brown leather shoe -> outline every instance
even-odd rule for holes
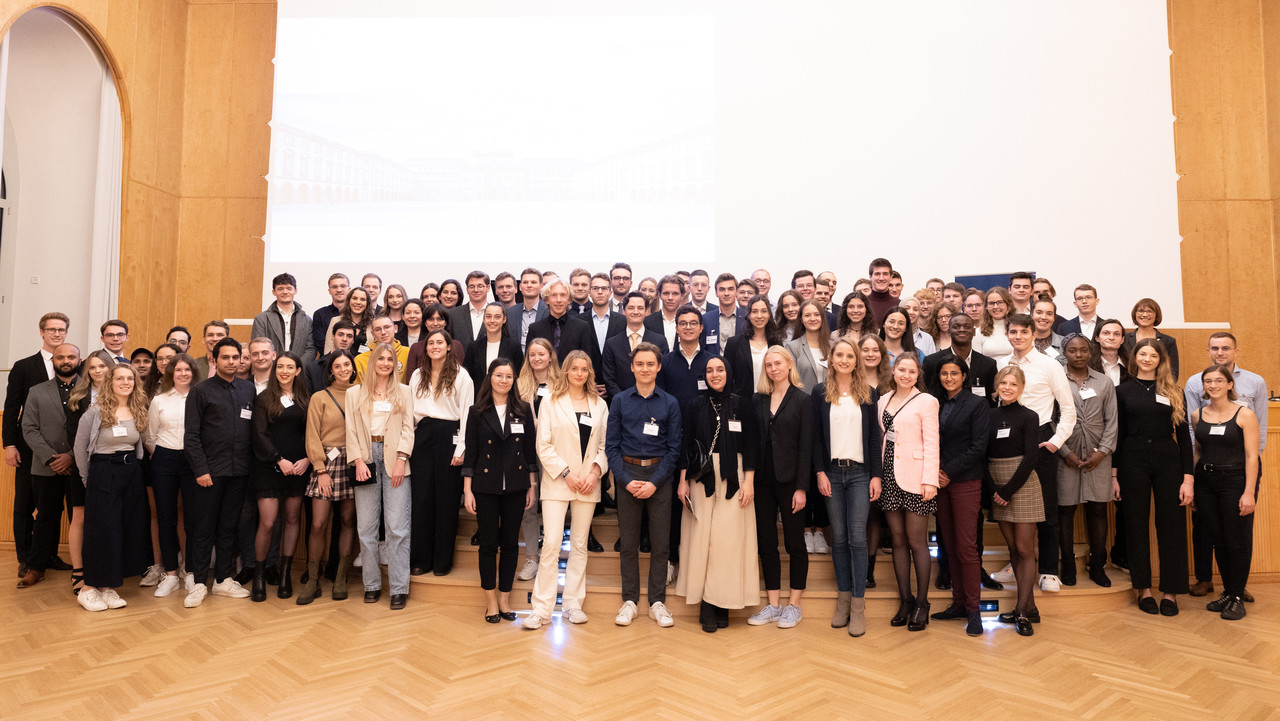
[[[1243,593],[1242,600],[1247,603],[1254,603],[1254,597],[1250,594],[1246,588]]]
[[[1198,581],[1192,585],[1189,592],[1191,596],[1200,597],[1206,596],[1213,592],[1213,586],[1211,582]]]
[[[28,569],[22,578],[17,582],[17,588],[28,588],[44,580],[45,576],[45,572]]]

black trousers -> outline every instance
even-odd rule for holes
[[[807,574],[809,558],[804,541],[804,511],[792,513],[792,499],[796,489],[793,485],[777,483],[773,478],[762,478],[755,484],[756,494],[754,505],[756,517],[758,550],[766,590],[780,590],[781,563],[778,547],[777,524],[780,513],[782,521],[784,544],[790,560],[789,587],[792,591],[806,589]]]
[[[1195,474],[1195,502],[1197,510],[1198,527],[1208,536],[1212,549],[1216,554],[1225,592],[1234,596],[1243,596],[1249,573],[1255,514],[1240,516],[1238,503],[1246,487],[1245,472],[1243,468],[1222,471],[1218,470],[1211,471],[1199,466]]]
[[[198,502],[196,531],[194,541],[188,527],[189,566],[197,581],[204,582],[208,575],[212,552],[216,546],[215,582],[219,582],[235,575],[235,558],[234,551],[241,508],[248,483],[248,476],[212,476],[213,484],[208,487],[196,485],[194,494]]]
[[[813,527],[817,529],[825,528],[830,525],[830,521],[825,498],[818,492],[816,472],[810,474],[809,487],[806,492],[806,505],[803,511],[804,519],[804,528]]]
[[[188,534],[188,551],[194,531],[198,524],[196,483],[193,474],[183,452],[158,446],[154,450],[150,466],[162,558],[166,571],[176,571],[178,567],[179,538],[177,530],[178,518],[177,506],[179,495],[183,501],[183,525]],[[192,565],[189,552],[185,562],[188,571]]]
[[[1212,581],[1212,563],[1215,549],[1213,540],[1204,525],[1204,521],[1200,517],[1199,503],[1197,498],[1197,509],[1192,514],[1192,546],[1194,573],[1197,581],[1208,583]],[[1250,541],[1245,552],[1245,572],[1246,578],[1250,569],[1253,552],[1252,535],[1253,514],[1249,518],[1249,535]],[[1259,476],[1255,488],[1255,501],[1261,486],[1262,461],[1260,457],[1258,462]],[[1197,471],[1197,487],[1199,482]]]
[[[512,587],[519,555],[518,539],[526,498],[526,490],[498,494],[474,493],[477,519],[479,570],[482,589],[509,592]]]
[[[455,446],[453,438],[459,431],[459,422],[427,417],[421,420],[416,426],[414,448],[410,461],[412,493],[410,549],[410,567],[433,570],[440,575],[447,574],[452,568],[462,490],[461,468],[451,464]]]
[[[1178,447],[1172,439],[1125,439],[1126,447],[1117,467],[1117,476],[1124,504],[1126,541],[1132,586],[1136,589],[1151,588],[1150,540],[1149,529],[1153,500],[1161,579],[1159,590],[1165,593],[1182,594],[1189,591],[1186,522],[1186,508],[1179,504],[1178,494],[1182,479]]]
[[[1060,552],[1059,541],[1060,536],[1058,514],[1054,512],[1058,504],[1057,479],[1059,461],[1056,454],[1043,447],[1039,451],[1035,468],[1041,487],[1046,520],[1037,523],[1039,556],[1038,565],[1040,574],[1059,575]],[[1053,425],[1048,423],[1041,426],[1041,442],[1048,441],[1054,434]]]
[[[45,571],[48,567],[49,562],[57,553],[66,488],[69,482],[82,483],[77,473],[75,476],[56,475],[52,476],[32,476],[30,484],[34,494],[35,518],[31,523],[31,532],[27,563],[32,570]]]
[[[125,578],[138,575],[152,562],[149,509],[140,463],[131,450],[112,454],[94,454],[90,463],[86,493],[83,555],[86,587],[120,587]]]
[[[669,559],[669,523],[672,515],[670,506],[673,496],[667,487],[671,484],[659,485],[648,499],[638,499],[619,482],[616,492],[620,546],[620,569],[623,601],[631,601],[639,604],[640,581],[639,574],[639,549],[641,534],[641,520],[644,509],[648,509],[651,547],[647,591],[649,604],[665,602],[667,570]],[[627,464],[626,469],[632,480],[649,480],[656,466],[643,467]]]

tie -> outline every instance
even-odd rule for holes
[[[634,332],[630,334],[630,347],[633,352],[639,343],[640,337],[638,332]]]
[[[561,340],[561,323],[554,323],[554,342],[553,344],[559,353],[560,344]]]

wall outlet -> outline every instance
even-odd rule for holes
[[[30,283],[34,285],[38,285],[40,282],[40,277],[38,276],[31,276],[30,279]]]

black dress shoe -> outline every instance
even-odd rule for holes
[[[512,611],[508,611],[504,612],[500,611],[499,615],[502,620],[510,621],[514,621],[518,618],[516,612]]]
[[[920,631],[925,630],[930,620],[929,613],[930,605],[929,601],[915,606],[912,611],[908,625],[908,631]]]
[[[944,621],[953,620],[963,620],[968,618],[969,614],[962,605],[954,604],[941,611],[930,616],[934,620]]]
[[[1077,585],[1077,576],[1076,572],[1073,568],[1069,573],[1065,572],[1059,575],[1060,585],[1073,587]]]
[[[980,612],[974,612],[967,615],[966,633],[970,636],[981,636],[983,632],[981,617]]]
[[[1166,598],[1160,601],[1159,608],[1160,615],[1170,617],[1178,615],[1179,609],[1176,601]]]
[[[1111,587],[1111,582],[1109,578],[1102,569],[1090,570],[1089,576],[1090,580],[1100,587],[1106,588]]]
[[[72,570],[72,566],[55,554],[48,562],[46,565],[46,570],[67,571]]]
[[[478,534],[478,530],[474,532],[470,539],[470,546],[479,546]]]
[[[381,589],[376,589],[374,590],[365,591],[364,596],[364,603],[376,603],[380,600],[381,594]]]
[[[273,564],[269,566],[265,569],[265,581],[267,585],[278,586],[280,581],[280,576],[279,567]]]
[[[1240,597],[1243,602],[1248,603],[1254,603],[1254,597],[1250,594],[1246,588],[1243,592],[1242,596]]]
[[[500,614],[491,614],[493,615],[485,614],[485,622],[492,624],[497,624],[501,622],[501,618]]]
[[[1111,560],[1112,565],[1119,569],[1120,569],[1127,573],[1129,570],[1129,563],[1126,556],[1112,555]]]
[[[587,542],[587,551],[594,553],[598,553],[603,552],[604,548],[596,538],[593,532],[589,532],[589,536]]]
[[[980,582],[983,588],[996,591],[1003,590],[1004,586],[1002,583],[995,580],[983,569],[981,572],[981,580]]]
[[[870,560],[868,574],[866,579],[865,588],[870,589],[875,589],[877,585],[874,573],[875,563],[875,559],[873,556]]]
[[[952,583],[949,575],[944,575],[940,574],[935,582],[935,587],[940,590],[952,590]]]
[[[651,553],[651,543],[648,535],[641,538],[639,547],[639,551],[645,553]]]
[[[907,625],[910,615],[914,605],[914,598],[910,597],[900,601],[900,606],[897,612],[891,619],[890,624],[893,627],[899,627]]]
[[[241,570],[233,579],[242,586],[247,585],[253,580],[254,574],[254,566],[244,566]]]
[[[1153,597],[1148,596],[1140,599],[1138,602],[1139,609],[1146,613],[1154,615],[1157,615],[1161,612],[1159,606]]]
[[[390,601],[390,610],[401,610],[405,608],[408,598],[408,594],[392,594]]]
[[[410,573],[411,576],[420,576],[425,575],[431,570],[426,568],[420,567],[412,567]]]
[[[1032,636],[1034,633],[1034,629],[1030,620],[1025,616],[1019,616],[1015,621],[1015,628],[1017,633],[1022,636]]]
[[[437,568],[432,571],[434,576],[448,576],[451,570],[451,567],[447,567],[445,568]]]
[[[1025,617],[1032,623],[1041,623],[1041,618],[1038,609],[1034,609],[1029,612],[1020,614],[1016,609],[1007,612],[999,614],[997,618],[1001,623],[1014,624],[1019,616]]]

